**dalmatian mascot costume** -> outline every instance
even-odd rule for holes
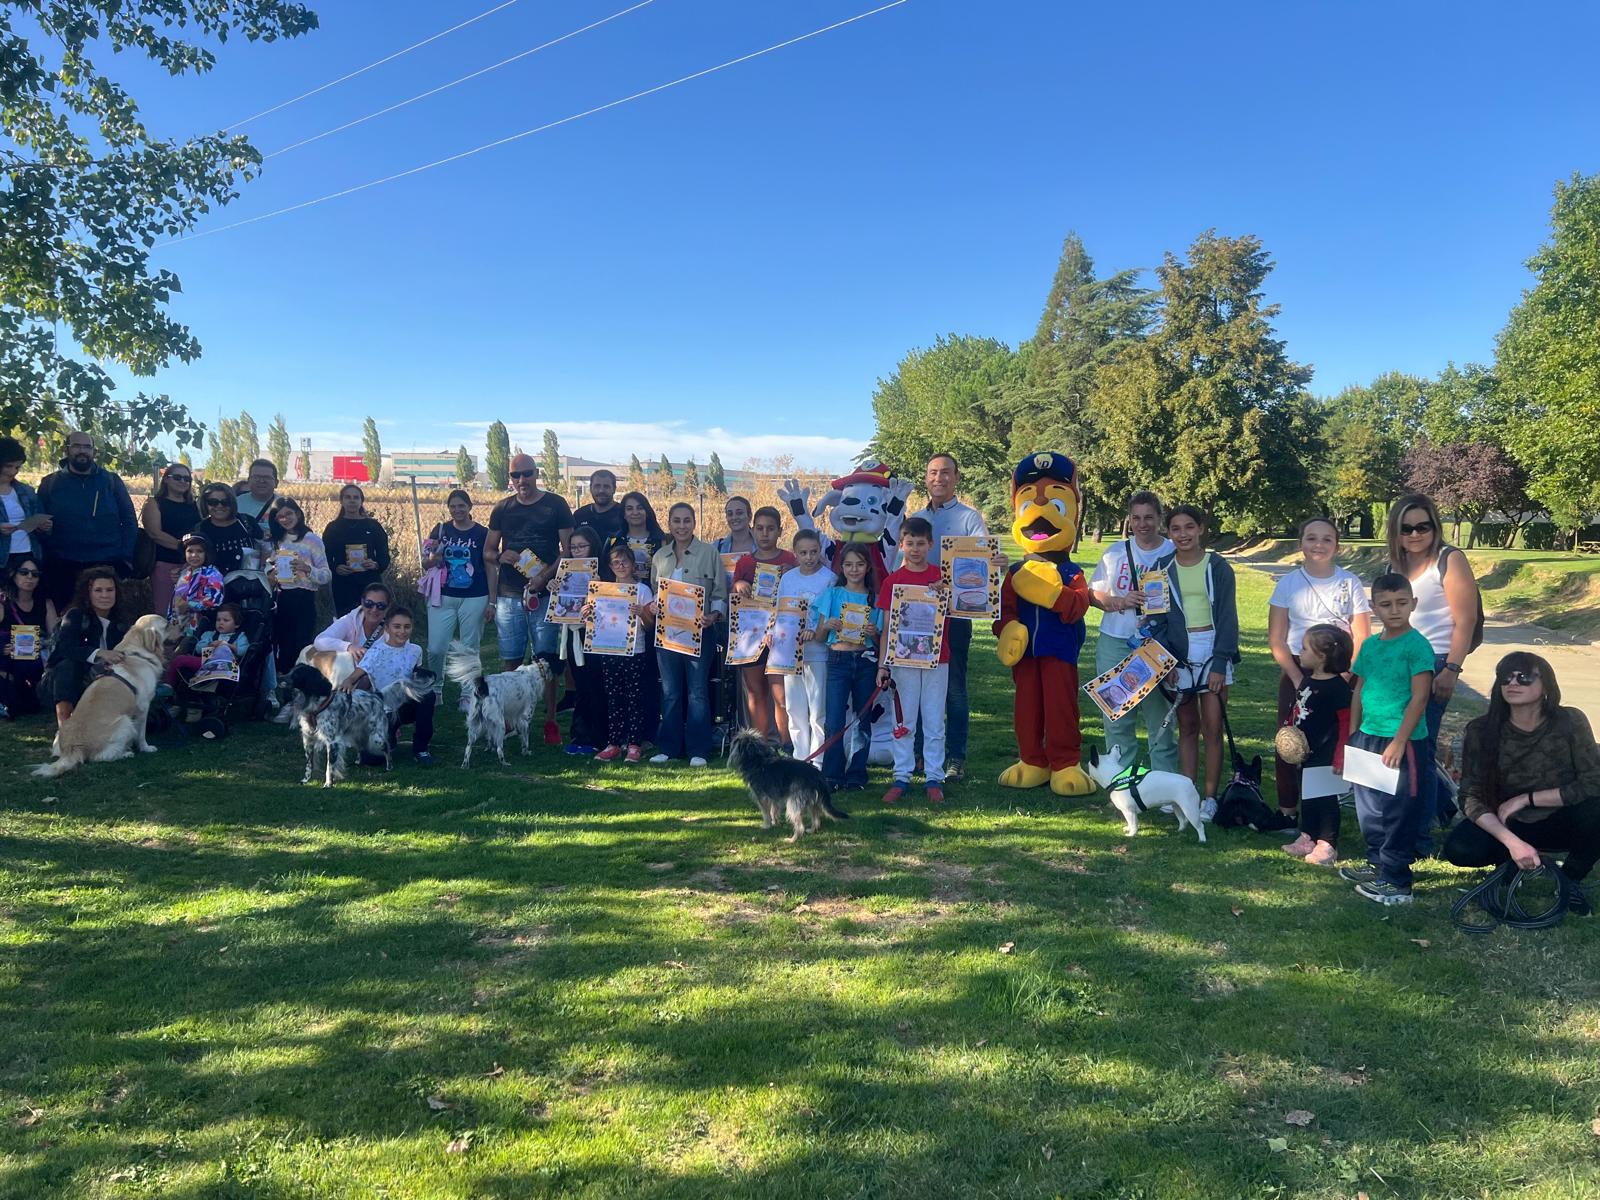
[[[1012,488],[1012,540],[1027,557],[1011,567],[1002,586],[1000,619],[994,624],[1000,662],[1012,670],[1015,688],[1014,724],[1020,759],[999,776],[1001,786],[1023,789],[1049,784],[1055,795],[1090,795],[1097,787],[1082,767],[1077,658],[1084,643],[1089,594],[1084,574],[1069,558],[1077,537],[1082,505],[1076,466],[1060,453],[1040,452],[1026,457],[1015,469]]]
[[[915,485],[910,481],[892,477],[888,467],[877,462],[831,482],[830,490],[808,512],[809,489],[802,487],[791,478],[777,491],[778,498],[786,504],[800,529],[816,529],[815,518],[827,513],[834,536],[823,535],[824,555],[836,572],[846,543],[868,545],[879,581],[892,569],[900,527],[904,520],[905,502]]]

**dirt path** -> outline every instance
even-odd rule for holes
[[[1528,651],[1544,657],[1551,665],[1561,684],[1563,704],[1582,709],[1595,727],[1600,728],[1600,644],[1577,640],[1566,634],[1537,625],[1492,618],[1486,619],[1483,645],[1465,661],[1461,687],[1484,705],[1493,686],[1494,669],[1501,657],[1515,651]],[[1239,563],[1276,578],[1295,568],[1292,563]]]

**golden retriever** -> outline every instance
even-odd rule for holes
[[[34,776],[55,777],[88,761],[105,762],[131,757],[135,750],[152,754],[157,749],[146,741],[146,716],[164,665],[168,624],[162,616],[148,615],[139,618],[115,649],[124,656],[123,662],[89,684],[67,721],[60,727],[53,746],[54,761],[34,768]]]

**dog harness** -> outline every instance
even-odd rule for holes
[[[1138,785],[1150,773],[1150,769],[1135,762],[1113,779],[1107,789],[1108,792],[1123,789],[1127,790],[1137,809],[1141,812],[1148,812],[1148,806],[1143,802]]]

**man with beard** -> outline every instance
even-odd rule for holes
[[[624,535],[626,526],[622,505],[615,502],[617,483],[616,476],[608,469],[601,468],[593,471],[589,481],[589,493],[592,500],[573,511],[574,526],[590,525],[599,533],[606,544]]]
[[[44,592],[63,612],[73,594],[78,575],[86,566],[111,565],[120,577],[126,577],[132,561],[138,528],[136,515],[123,479],[96,463],[96,448],[92,434],[75,430],[67,436],[66,455],[58,471],[43,478],[37,491],[40,511],[50,516],[53,522],[44,540],[46,550]]]

